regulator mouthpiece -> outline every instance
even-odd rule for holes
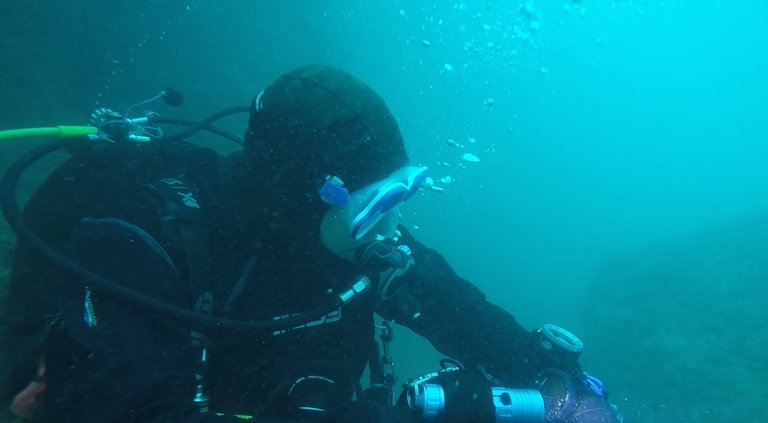
[[[130,113],[134,108],[150,103],[159,99],[162,99],[164,103],[170,106],[175,107],[180,106],[183,102],[183,94],[179,91],[175,89],[169,87],[166,88],[156,95],[150,98],[140,102],[132,105],[128,108],[124,114],[124,116],[129,117]]]
[[[167,87],[160,94],[163,101],[168,105],[173,107],[177,107],[183,104],[184,99],[183,94],[179,91],[173,88]]]

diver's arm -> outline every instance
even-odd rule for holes
[[[392,318],[429,340],[438,351],[462,362],[465,366],[482,369],[490,376],[510,386],[524,386],[532,383],[538,373],[549,367],[557,367],[537,341],[537,336],[519,324],[509,312],[488,301],[483,293],[468,281],[458,276],[440,253],[415,240],[407,231],[403,231],[403,240],[411,248],[416,264],[405,277],[420,313],[417,318],[411,319],[412,311],[404,311],[395,303],[384,304],[379,313]],[[578,371],[578,364],[574,363],[572,368],[566,371]]]
[[[479,371],[491,385],[515,388],[536,388],[544,399],[546,422],[604,423],[616,423],[620,421],[613,407],[607,402],[601,382],[583,372],[575,358],[568,358],[544,348],[539,333],[526,330],[511,314],[495,304],[490,303],[478,288],[456,274],[441,254],[415,240],[405,229],[401,227],[402,239],[411,249],[416,264],[405,277],[408,283],[401,288],[404,292],[392,297],[392,301],[382,303],[378,312],[384,317],[393,319],[429,340],[440,352],[458,360],[468,369]]]

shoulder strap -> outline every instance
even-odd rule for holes
[[[196,298],[203,292],[210,291],[209,280],[211,266],[209,229],[210,223],[200,204],[200,190],[195,184],[183,175],[165,175],[145,185],[151,196],[152,202],[161,220],[163,236],[184,252],[189,276],[189,290],[192,298]]]

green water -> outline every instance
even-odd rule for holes
[[[442,251],[457,270],[531,328],[550,322],[570,328],[585,339],[584,366],[604,378],[630,422],[689,422],[768,421],[768,412],[760,398],[768,371],[764,358],[768,337],[763,322],[766,316],[768,173],[768,96],[766,2],[662,1],[358,1],[348,0],[259,2],[196,0],[99,2],[9,1],[0,6],[0,95],[0,129],[84,123],[94,107],[124,109],[170,85],[186,93],[183,109],[155,108],[162,115],[195,119],[226,106],[245,104],[279,74],[306,63],[326,63],[349,70],[373,86],[390,105],[401,126],[413,162],[428,165],[444,191],[419,194],[404,212],[405,223],[424,241]],[[394,348],[401,378],[434,369],[436,355],[427,344],[400,330]],[[0,284],[5,282],[13,245],[13,236],[3,229],[0,233]],[[33,142],[0,144],[0,164],[3,169]],[[32,171],[21,189],[26,195],[53,164]],[[229,152],[233,147],[203,135],[195,140]],[[221,125],[240,134],[246,121],[234,118]],[[466,152],[478,157],[479,163],[461,161]]]

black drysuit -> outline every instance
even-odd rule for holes
[[[29,225],[48,243],[115,281],[191,310],[203,290],[213,294],[213,315],[243,320],[267,320],[308,310],[347,288],[363,270],[360,265],[339,258],[320,246],[295,244],[295,248],[277,248],[268,241],[252,239],[237,224],[242,217],[232,187],[243,186],[240,157],[222,158],[211,151],[184,143],[167,144],[99,146],[78,151],[49,177],[30,200],[23,213]],[[510,313],[487,301],[477,288],[457,275],[438,252],[423,245],[404,232],[401,242],[410,246],[416,264],[405,277],[405,288],[421,314],[415,319],[400,306],[377,300],[374,290],[329,315],[294,330],[263,333],[216,331],[206,332],[207,364],[204,383],[212,411],[253,414],[267,418],[290,419],[301,406],[333,409],[351,399],[366,364],[374,337],[373,314],[393,319],[428,339],[439,351],[470,366],[479,367],[507,386],[529,386],[537,373],[553,364],[537,345],[534,335],[518,324]],[[196,413],[191,400],[195,393],[200,351],[192,342],[190,325],[161,317],[138,306],[82,285],[74,276],[51,265],[21,240],[16,248],[8,303],[9,341],[6,401],[30,381],[42,356],[46,363],[46,389],[41,398],[41,421],[182,421]],[[155,240],[169,260],[159,257],[156,249],[144,255],[133,238],[124,249],[107,236],[99,240],[100,228],[80,230],[84,217],[90,222],[117,221],[138,227]]]

